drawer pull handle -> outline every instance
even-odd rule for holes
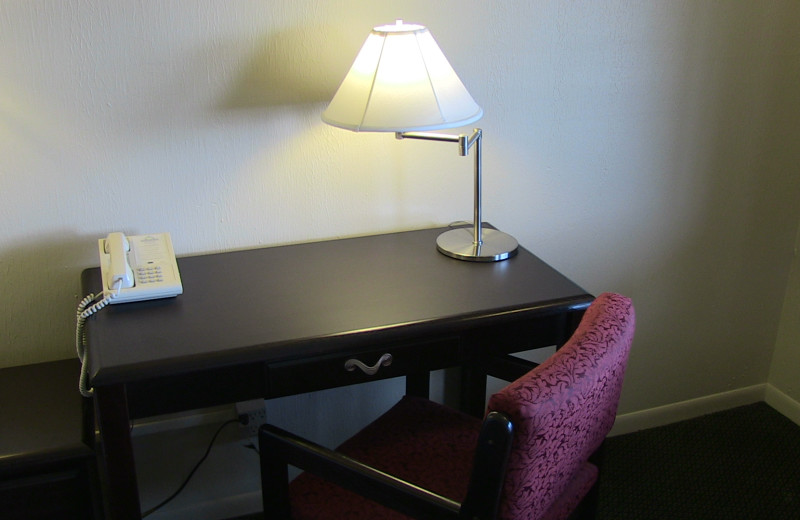
[[[385,352],[378,360],[374,366],[368,366],[359,360],[355,359],[348,359],[345,363],[344,368],[348,371],[353,371],[357,367],[367,375],[374,375],[377,373],[381,366],[387,366],[391,365],[393,359],[391,354]]]

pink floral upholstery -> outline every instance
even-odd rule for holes
[[[602,442],[613,423],[634,327],[634,311],[629,299],[609,293],[602,295],[590,306],[573,338],[546,362],[492,396],[487,409],[501,411],[511,417],[515,433],[501,507],[501,517],[505,519],[565,519],[586,494],[597,478],[597,468],[586,461]],[[425,399],[404,397],[398,404],[338,448],[343,454],[460,502],[465,498],[481,421]],[[363,519],[401,520],[407,517],[305,472],[290,484],[292,515],[295,520],[346,520]]]
[[[506,478],[500,517],[507,520],[525,518],[565,519],[596,478],[597,471],[588,465],[588,458],[600,445],[613,425],[635,324],[634,308],[628,298],[605,292],[591,305],[572,339],[547,361],[493,396],[488,405],[488,410],[506,413],[516,428],[514,443]]]

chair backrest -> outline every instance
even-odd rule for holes
[[[509,519],[515,518],[538,519],[544,516],[585,464],[591,454],[600,446],[613,424],[635,326],[635,314],[630,298],[605,292],[590,305],[576,331],[568,342],[546,361],[490,398],[487,410],[503,412],[510,417],[515,431],[500,508],[500,518]]]

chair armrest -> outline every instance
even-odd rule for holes
[[[473,520],[488,520],[497,518],[500,502],[505,480],[505,476],[513,439],[513,426],[508,415],[494,411],[489,413],[483,422],[476,450],[468,491],[461,508],[461,518]]]
[[[283,482],[264,482],[264,488],[272,497],[265,496],[265,511],[270,510],[288,518],[288,490],[285,466],[289,464],[319,476],[410,516],[420,518],[455,519],[459,517],[460,504],[454,501],[371,467],[335,451],[326,448],[267,423],[259,429],[259,441],[262,464],[262,478],[275,477]],[[274,501],[268,507],[267,500]]]
[[[507,354],[487,354],[479,359],[480,365],[486,374],[509,382],[514,381],[539,365],[538,363],[533,362]]]

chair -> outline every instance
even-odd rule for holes
[[[545,362],[529,371],[490,397],[484,421],[422,398],[406,396],[390,410],[341,445],[334,452],[271,425],[262,426],[259,435],[265,517],[317,520],[434,518],[487,519],[563,519],[582,511],[592,515],[599,470],[594,462],[614,419],[635,325],[635,313],[629,298],[605,292],[590,305],[571,339]],[[289,485],[287,464],[306,470]],[[488,374],[493,363],[485,359]]]

